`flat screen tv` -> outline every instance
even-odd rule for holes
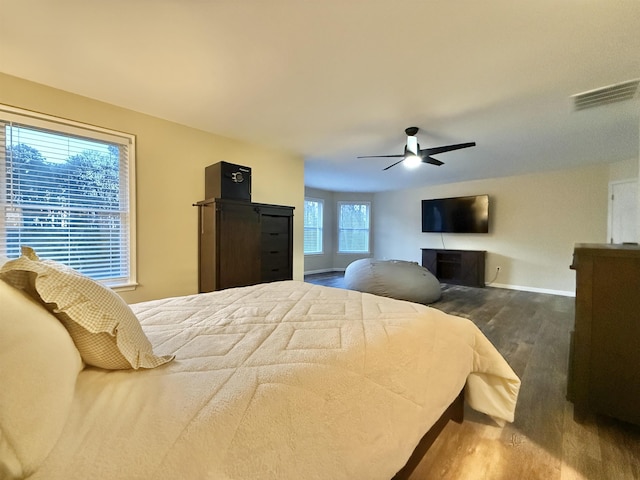
[[[455,233],[488,233],[489,207],[489,195],[477,195],[472,196],[422,200],[422,232]]]

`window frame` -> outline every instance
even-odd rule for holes
[[[371,253],[371,201],[337,201],[337,222],[336,220],[337,227],[337,253],[342,254],[350,254],[354,255],[369,254]],[[341,210],[343,205],[362,205],[367,207],[367,212],[368,216],[367,221],[367,249],[362,251],[348,250],[342,250],[341,241],[341,234],[342,230],[347,230],[342,228],[341,223],[342,216],[341,215]]]
[[[82,137],[100,142],[118,144],[127,148],[126,169],[128,192],[128,210],[126,224],[128,238],[123,243],[127,247],[128,267],[127,278],[123,280],[97,279],[95,280],[117,291],[134,290],[137,286],[137,256],[136,247],[137,243],[136,232],[136,136],[131,134],[77,121],[46,114],[6,105],[0,103],[0,123],[14,123],[36,129],[44,129],[56,133],[77,137]],[[0,157],[0,205],[5,205],[4,189],[6,185],[4,153]],[[0,252],[6,252],[6,239],[2,233],[4,230],[5,214],[0,214]],[[1,145],[1,150],[5,151],[5,145]]]
[[[319,234],[318,237],[320,245],[320,251],[308,252],[305,249],[305,243],[303,237],[303,255],[320,255],[324,254],[324,237],[323,239],[324,231],[324,199],[317,198],[311,197],[305,197],[304,200],[306,209],[306,202],[316,202],[320,204],[321,215],[320,216],[320,225],[317,227],[308,227],[304,224],[303,230],[306,230],[308,228],[316,228]]]

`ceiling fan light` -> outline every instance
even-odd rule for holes
[[[412,154],[408,154],[405,158],[403,162],[404,166],[409,169],[413,169],[417,167],[421,164],[422,160],[419,156]]]
[[[407,136],[406,150],[416,155],[418,154],[418,144],[417,137],[415,136]]]

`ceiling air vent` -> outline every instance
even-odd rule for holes
[[[622,101],[633,99],[638,91],[640,80],[636,79],[609,86],[600,88],[577,94],[572,96],[574,103],[574,110],[576,111]]]

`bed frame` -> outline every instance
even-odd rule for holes
[[[457,423],[462,423],[464,415],[464,387],[461,392],[426,434],[422,438],[406,464],[391,480],[408,480],[409,478],[438,436],[451,419]]]

